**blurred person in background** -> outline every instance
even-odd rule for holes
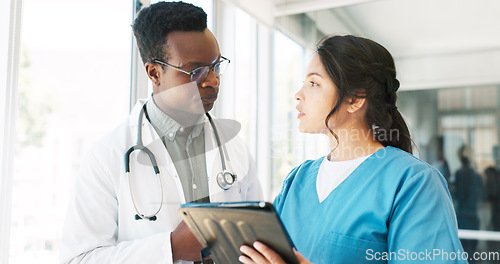
[[[482,202],[484,195],[484,190],[481,177],[472,166],[471,161],[472,154],[470,147],[466,145],[462,145],[458,150],[457,154],[461,163],[461,167],[456,171],[455,176],[456,193],[455,197],[458,226],[461,229],[476,230],[480,230],[480,222],[478,212],[478,205]],[[474,240],[462,239],[461,241],[465,251],[469,253],[470,257],[476,250],[478,241]]]
[[[490,204],[490,210],[491,214],[490,218],[491,220],[490,225],[490,229],[494,231],[500,231],[500,171],[493,166],[485,168],[484,174],[486,177],[487,185],[486,183],[487,197]],[[488,243],[489,251],[492,252],[500,252],[500,241],[489,241]]]

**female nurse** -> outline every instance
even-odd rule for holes
[[[393,59],[389,52],[379,44],[366,38],[351,36],[332,36],[320,42],[306,72],[304,84],[296,95],[300,131],[305,133],[324,134],[329,137],[331,152],[319,159],[306,161],[290,172],[283,184],[281,192],[274,201],[274,205],[297,249],[296,254],[300,263],[398,263],[402,262],[421,263],[467,263],[467,258],[458,239],[456,217],[445,180],[437,170],[412,155],[412,143],[407,126],[396,106],[396,92],[399,87]],[[256,242],[252,246],[241,246],[241,263],[285,263],[276,253],[262,243]]]

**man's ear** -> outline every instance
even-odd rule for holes
[[[353,113],[354,113],[363,107],[366,101],[366,99],[364,98],[351,98],[349,101],[348,108],[347,106],[347,111],[352,114]]]
[[[159,65],[154,63],[148,62],[145,65],[145,69],[147,74],[149,78],[152,82],[154,86],[159,86],[160,84],[161,77],[162,71],[162,67]]]

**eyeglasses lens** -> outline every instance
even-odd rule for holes
[[[203,66],[193,71],[193,74],[191,80],[196,82],[199,83],[203,82],[207,77],[209,73],[211,67],[209,66]],[[220,77],[224,72],[227,68],[229,61],[225,60],[223,60],[213,66],[213,70],[215,77]]]
[[[218,77],[223,74],[226,70],[229,64],[229,62],[228,60],[224,60],[215,65],[214,70],[215,75]]]
[[[191,79],[191,80],[196,82],[199,83],[204,81],[208,74],[207,74],[209,70],[209,66],[204,66],[199,68],[198,68],[191,73],[193,73]]]

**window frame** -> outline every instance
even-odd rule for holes
[[[0,93],[1,102],[4,102],[0,121],[3,128],[0,144],[2,155],[0,162],[0,215],[3,215],[0,219],[0,263],[9,263],[10,237],[12,198],[13,164],[16,115],[19,67],[21,26],[23,1],[21,0],[2,1],[1,15],[2,19],[10,21],[7,23],[1,23],[0,31],[2,39],[2,45],[7,44],[7,54],[2,54],[0,62],[4,65],[8,65],[6,71],[1,71],[1,80],[6,80],[6,86],[1,88]],[[3,43],[5,38],[8,43]]]

